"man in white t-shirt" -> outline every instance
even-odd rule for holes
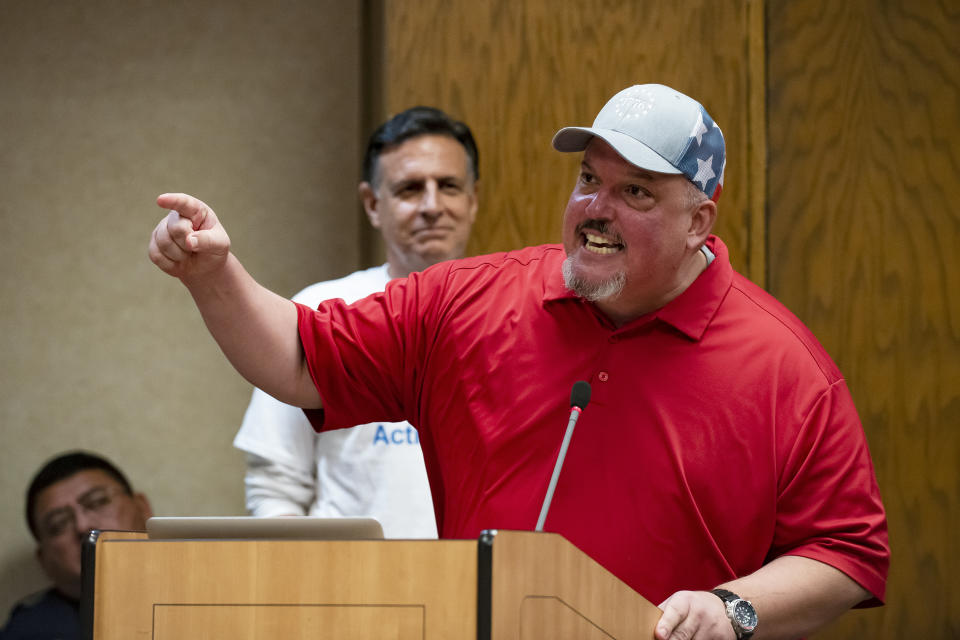
[[[301,409],[287,405],[256,389],[233,445],[247,453],[246,504],[252,515],[374,516],[381,522],[386,538],[429,538],[437,536],[433,506],[417,432],[409,423],[375,423],[318,434],[314,432]],[[371,224],[381,232],[388,257],[385,265],[355,272],[341,279],[313,284],[296,295],[293,300],[314,307],[325,299],[342,298],[348,303],[384,289],[388,281],[445,260],[462,257],[477,210],[478,151],[468,126],[431,107],[413,107],[384,122],[372,135],[367,145],[359,193]]]

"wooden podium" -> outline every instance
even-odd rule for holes
[[[274,540],[150,540],[145,533],[93,532],[84,545],[82,619],[86,640],[246,640],[261,639],[428,640],[651,639],[661,611],[557,534],[509,531],[485,531],[478,540],[360,540],[338,541]]]

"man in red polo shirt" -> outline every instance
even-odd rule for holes
[[[732,270],[723,241],[712,235],[726,158],[722,134],[700,103],[662,85],[637,85],[614,95],[590,127],[563,128],[554,138],[555,149],[583,152],[581,171],[565,212],[563,243],[445,263],[388,284],[386,290],[351,305],[332,300],[316,310],[294,305],[259,287],[229,251],[229,239],[210,207],[184,194],[165,194],[157,204],[173,210],[154,230],[149,255],[160,268],[184,281],[225,354],[251,382],[289,403],[307,408],[315,429],[335,429],[375,419],[408,419],[420,432],[441,537],[474,537],[486,528],[533,529],[566,425],[566,397],[574,380],[589,380],[594,395],[574,434],[544,528],[564,536],[665,611],[656,630],[657,638],[751,638],[797,637],[813,632],[852,606],[881,603],[889,558],[885,518],[862,428],[842,375],[810,332],[776,300]]]

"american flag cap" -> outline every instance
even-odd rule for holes
[[[633,85],[619,92],[606,103],[597,116],[592,127],[564,127],[556,133],[552,142],[555,149],[562,152],[583,151],[594,136],[603,139],[627,161],[637,167],[660,173],[684,175],[709,197],[716,202],[722,190],[725,165],[725,146],[722,131],[699,102],[669,87],[657,84]]]

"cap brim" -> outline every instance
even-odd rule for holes
[[[609,129],[605,129],[582,127],[566,127],[559,130],[553,138],[552,143],[555,149],[562,152],[572,152],[583,151],[593,137],[599,137],[609,144],[616,152],[628,162],[636,167],[659,173],[670,174],[682,174],[682,172],[661,156],[644,144],[629,136]]]

